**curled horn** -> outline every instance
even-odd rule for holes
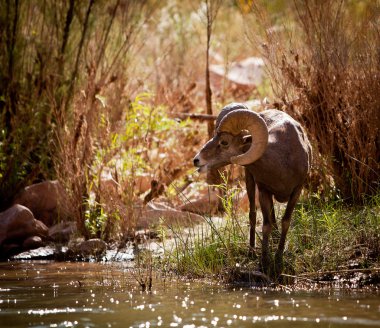
[[[233,135],[239,135],[243,130],[247,130],[252,137],[252,143],[249,149],[246,153],[236,156],[230,158],[231,163],[241,165],[247,165],[252,163],[259,159],[265,151],[268,143],[268,129],[264,121],[257,113],[244,109],[237,109],[226,114],[221,121],[217,129],[217,133],[227,132]]]
[[[248,110],[248,109],[244,104],[240,103],[231,103],[223,108],[219,114],[217,118],[215,123],[216,129],[219,127],[220,123],[225,116],[226,115],[232,111],[239,109],[244,109]]]

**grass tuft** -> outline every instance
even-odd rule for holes
[[[369,269],[378,267],[380,259],[380,196],[373,196],[365,206],[347,207],[342,201],[326,202],[317,197],[313,197],[303,203],[299,204],[295,210],[291,228],[288,235],[287,246],[284,256],[284,275],[296,276],[311,272],[320,273],[332,271],[341,272],[353,269]],[[178,228],[172,228],[175,236],[175,247],[170,251],[166,251],[165,255],[168,259],[172,270],[178,274],[192,278],[211,278],[235,283],[244,282],[256,282],[259,276],[255,274],[259,267],[259,257],[252,257],[249,250],[248,243],[249,228],[247,215],[227,211],[223,219],[219,220],[204,216],[205,224],[193,228],[188,231]],[[232,208],[233,200],[232,196],[227,196],[225,206]],[[276,238],[273,238],[271,246],[273,258],[276,248]],[[261,227],[257,226],[257,232],[259,241],[261,240]],[[278,219],[282,215],[283,207],[279,207],[277,215]],[[260,254],[260,242],[257,244],[257,254]]]

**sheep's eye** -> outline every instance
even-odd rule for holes
[[[225,147],[228,146],[228,141],[224,140],[221,140],[220,143],[220,145]]]

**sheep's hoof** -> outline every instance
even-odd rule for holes
[[[260,265],[261,263],[260,271],[272,279],[272,281],[277,281],[281,274],[283,270],[283,259],[282,254],[278,254],[276,253],[275,259],[271,259],[270,255],[262,256]]]

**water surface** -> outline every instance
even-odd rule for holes
[[[326,290],[322,291],[286,291],[261,290],[250,288],[230,288],[223,285],[178,281],[173,278],[154,277],[152,292],[142,292],[137,280],[145,275],[134,269],[118,264],[35,262],[9,262],[0,264],[0,327],[188,327],[356,327],[380,327],[380,294],[376,292]]]

